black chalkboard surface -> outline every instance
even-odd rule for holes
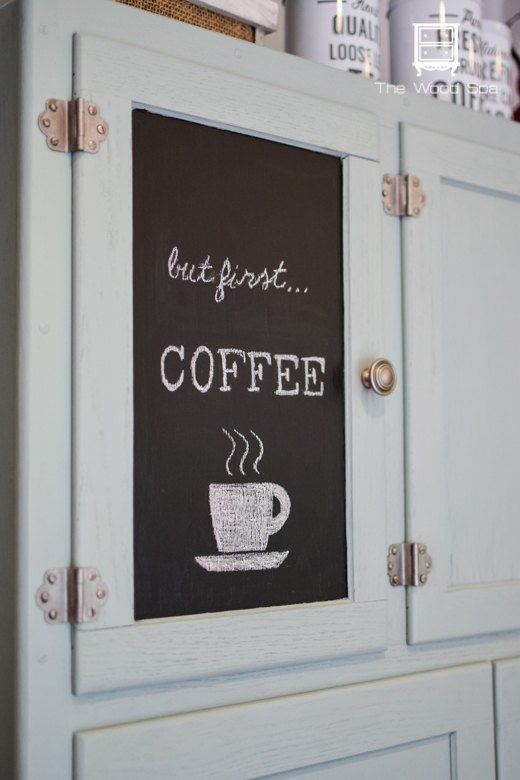
[[[339,158],[140,110],[133,110],[134,505],[135,618],[143,619],[338,599],[347,596],[346,573],[343,354],[342,175]]]

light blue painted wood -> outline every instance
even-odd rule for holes
[[[435,564],[427,588],[409,591],[409,625],[412,643],[520,628],[520,529],[517,519],[520,497],[518,441],[520,434],[518,407],[520,320],[517,291],[520,285],[520,155],[497,151],[405,125],[402,142],[405,168],[421,178],[429,199],[421,217],[404,222],[405,355],[407,519],[409,538],[426,542]]]
[[[268,776],[282,780],[292,778],[316,778],[322,780],[380,780],[382,776],[402,780],[416,780],[419,766],[421,780],[453,780],[456,776],[453,771],[452,758],[453,739],[448,734],[444,735],[347,758]]]
[[[128,47],[151,50],[162,57],[197,63],[200,67],[229,74],[260,89],[263,83],[310,97],[326,105],[330,100],[348,111],[374,114],[381,173],[399,170],[399,122],[406,122],[484,146],[483,160],[491,149],[514,152],[520,148],[520,127],[412,95],[384,97],[366,80],[167,20],[106,0],[19,0],[24,12],[19,25],[21,76],[15,85],[20,95],[20,143],[18,159],[12,161],[20,170],[19,252],[17,256],[19,299],[19,399],[17,417],[20,448],[15,478],[19,497],[14,523],[18,529],[18,629],[16,638],[18,678],[18,748],[20,780],[69,780],[72,773],[72,733],[142,719],[150,719],[325,688],[483,660],[520,656],[520,633],[490,634],[486,637],[448,640],[422,647],[406,647],[404,590],[387,588],[389,649],[381,653],[216,678],[171,684],[160,682],[121,692],[74,696],[71,691],[71,632],[67,626],[47,626],[33,600],[44,570],[51,565],[67,565],[71,557],[71,425],[71,159],[48,151],[35,120],[48,96],[69,97],[72,83],[72,41],[74,33],[107,37]],[[394,396],[385,411],[385,430],[392,457],[387,459],[385,484],[387,533],[380,561],[384,569],[387,544],[404,537],[400,394]],[[399,371],[400,320],[399,315],[399,220],[384,216],[383,309],[384,349],[393,355]],[[7,45],[7,59],[18,59],[14,38]],[[371,234],[368,218],[358,229]],[[2,80],[13,78],[9,68],[2,70]],[[379,539],[373,539],[374,556],[378,554]],[[4,630],[1,642],[13,642]],[[89,158],[94,166],[101,156]]]
[[[491,780],[494,776],[494,748],[491,665],[478,665],[369,684],[221,709],[198,714],[138,723],[76,734],[75,743],[75,767],[77,780],[95,780],[104,775],[113,780],[131,780],[183,778],[235,780],[271,775],[380,751],[357,773],[357,777],[375,777],[376,766],[380,775],[396,758],[387,749],[402,746],[402,752],[417,742],[445,735],[451,737],[440,742],[430,754],[430,776],[438,778],[458,777],[462,780]],[[344,776],[352,777],[348,768]]]
[[[520,767],[520,658],[499,661],[494,665],[496,729],[497,775],[497,780],[517,780]]]

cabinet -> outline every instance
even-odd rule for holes
[[[494,774],[492,663],[520,655],[517,546],[516,376],[520,135],[518,127],[420,97],[384,96],[364,80],[189,27],[107,0],[19,0],[0,9],[1,134],[2,317],[2,393],[1,544],[6,563],[1,571],[4,666],[1,695],[5,774],[23,778],[207,776],[339,776],[410,775],[420,761],[432,777],[488,778]],[[339,160],[342,172],[344,307],[347,597],[329,602],[134,621],[133,514],[132,111],[137,109],[313,151]],[[97,620],[72,627],[45,623],[34,597],[47,568],[97,566],[110,592]],[[96,103],[111,129],[97,154],[51,152],[36,122],[48,99],[73,96]],[[387,547],[405,540],[427,543],[434,565],[426,586],[392,589],[387,576]],[[380,197],[383,174],[409,171],[420,178],[428,199],[420,218],[385,215]],[[395,364],[397,391],[384,399],[362,387],[361,370],[382,355]],[[498,719],[498,755],[512,756]]]

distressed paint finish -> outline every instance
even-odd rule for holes
[[[410,538],[426,541],[435,566],[425,592],[410,592],[409,626],[412,643],[520,629],[520,532],[516,516],[520,500],[518,442],[520,427],[517,411],[518,362],[520,317],[518,308],[520,225],[520,155],[460,141],[450,136],[406,125],[403,132],[404,166],[421,179],[429,200],[420,218],[405,221],[403,239],[405,304],[404,308],[408,532]]]
[[[406,122],[460,139],[462,145],[483,144],[481,160],[496,150],[515,153],[520,149],[520,127],[413,95],[381,96],[376,86],[362,79],[130,9],[108,0],[22,0],[23,16],[19,21],[21,78],[16,80],[10,68],[2,68],[1,80],[20,92],[20,174],[18,272],[20,331],[18,416],[19,446],[16,480],[19,502],[9,528],[17,527],[18,625],[15,643],[19,705],[16,727],[20,779],[67,780],[72,776],[72,733],[107,726],[339,686],[481,661],[520,656],[519,631],[442,641],[425,647],[407,647],[405,593],[362,573],[367,565],[375,576],[384,567],[387,544],[403,539],[402,380],[400,289],[400,220],[384,217],[381,231],[368,229],[380,215],[379,186],[381,174],[399,170],[399,123]],[[108,36],[133,52],[148,50],[150,70],[159,62],[197,62],[201,76],[195,87],[210,83],[217,96],[233,97],[226,83],[240,81],[240,101],[230,101],[232,121],[243,121],[250,87],[267,96],[263,115],[256,119],[260,131],[269,134],[270,116],[277,127],[282,109],[316,136],[316,119],[298,115],[299,96],[309,95],[317,112],[331,101],[347,123],[340,128],[352,153],[381,160],[367,177],[363,161],[350,159],[346,187],[351,208],[346,218],[351,235],[350,254],[358,258],[350,286],[353,306],[365,314],[371,335],[367,347],[362,331],[352,335],[352,348],[358,356],[352,367],[353,446],[358,448],[376,426],[384,428],[386,457],[384,492],[374,470],[356,475],[366,486],[358,495],[358,510],[369,522],[356,524],[349,515],[354,591],[362,602],[386,600],[376,617],[362,606],[357,610],[363,619],[349,618],[349,644],[362,652],[355,660],[340,654],[325,661],[318,640],[309,648],[304,636],[291,663],[265,655],[255,659],[239,654],[239,665],[221,664],[212,678],[190,675],[206,674],[212,660],[201,655],[190,670],[185,664],[190,645],[179,644],[173,653],[169,622],[108,632],[98,646],[84,644],[79,657],[72,657],[70,628],[45,625],[33,598],[46,568],[70,564],[71,536],[71,404],[71,160],[49,151],[35,121],[49,96],[68,97],[71,91],[72,37],[79,30],[92,36]],[[367,358],[381,353],[394,361],[400,382],[395,394],[386,400],[384,417],[376,399],[367,398],[355,381]],[[14,63],[18,58],[12,6],[0,10],[7,59]],[[2,199],[14,202],[16,156],[9,148],[10,174],[1,178]],[[71,692],[72,665],[82,669],[84,688],[101,691],[96,696],[74,696]],[[373,293],[371,265],[385,246],[381,286],[386,295]],[[273,638],[287,645],[295,635],[283,628],[273,630]],[[370,330],[373,314],[382,316],[383,341]],[[121,55],[114,51],[114,61],[105,63],[121,75]],[[126,604],[123,580],[113,603]],[[205,71],[217,71],[230,79],[206,79]],[[370,414],[364,418],[357,413],[360,404],[370,405]],[[127,171],[115,165],[121,188]],[[375,444],[370,453],[378,464],[381,453]],[[125,641],[135,654],[119,655]],[[280,108],[279,94],[293,98]],[[367,648],[387,644],[389,648],[375,652]],[[3,743],[9,741],[9,730],[2,728]],[[12,328],[14,312],[8,309],[7,320]],[[103,151],[89,162],[99,165]],[[131,686],[122,694],[114,688]]]
[[[204,712],[198,715],[188,715],[76,734],[76,771],[78,780],[95,780],[105,773],[113,780],[139,780],[146,776],[161,780],[177,777],[218,780],[239,780],[312,767],[353,756],[379,751],[380,755],[373,770],[362,776],[372,778],[385,776],[385,749],[400,746],[403,753],[419,741],[450,735],[440,754],[435,755],[437,778],[459,777],[465,780],[490,780],[494,775],[494,747],[491,669],[486,664],[351,687]],[[450,775],[442,774],[448,765]],[[342,777],[352,777],[348,770]]]

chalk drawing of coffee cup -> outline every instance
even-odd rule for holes
[[[288,555],[289,551],[266,551],[270,537],[281,529],[289,517],[291,506],[290,498],[286,490],[276,483],[258,483],[210,484],[209,489],[210,512],[219,555],[196,557],[196,562],[208,571],[248,571],[278,568]],[[275,514],[275,497],[279,503],[279,511]]]
[[[289,551],[267,551],[269,537],[278,532],[289,518],[291,502],[287,491],[278,484],[267,482],[244,482],[240,483],[214,483],[209,485],[209,505],[214,534],[219,555],[195,557],[196,562],[203,568],[210,572],[254,571],[278,568],[287,558]],[[250,456],[252,471],[260,475],[259,466],[264,454],[264,446],[261,437],[252,430],[246,435],[235,429],[221,429],[231,444],[231,450],[225,464],[225,469],[229,476],[233,476],[232,464],[244,477],[246,464]],[[275,515],[275,498],[279,504],[279,510]]]
[[[211,484],[209,488],[210,509],[214,533],[219,552],[228,553],[251,551],[263,551],[267,548],[269,537],[281,529],[289,516],[291,504],[289,496],[283,487],[272,483],[244,483],[242,484]],[[278,499],[280,506],[279,513],[273,516],[274,506],[274,498]]]

